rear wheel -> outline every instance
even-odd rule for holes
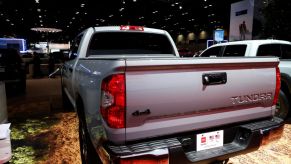
[[[86,127],[85,123],[83,121],[79,120],[79,133],[80,147],[80,151],[81,159],[83,164],[101,164],[101,161],[100,161],[93,145],[91,141],[88,133]]]
[[[276,106],[276,109],[275,116],[283,119],[284,120],[288,119],[287,118],[290,107],[287,96],[286,95],[282,90],[280,90],[278,102]]]
[[[227,164],[229,160],[230,159],[227,159],[225,160],[212,162],[211,164]]]

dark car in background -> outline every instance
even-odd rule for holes
[[[6,86],[6,93],[9,95],[14,94],[25,93],[26,89],[26,74],[25,65],[23,61],[19,52],[15,49],[0,49],[0,81],[4,81]]]

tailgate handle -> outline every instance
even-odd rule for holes
[[[213,85],[226,84],[227,80],[227,76],[226,72],[220,72],[216,73],[206,73],[202,74],[202,79],[203,85]]]

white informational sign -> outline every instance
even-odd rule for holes
[[[215,131],[206,133],[198,134],[197,136],[197,140],[196,145],[197,149],[196,151],[206,150],[209,149],[218,147],[222,147],[223,145],[223,139],[224,135],[223,134],[223,130],[219,130],[221,131]]]
[[[241,1],[231,4],[230,19],[230,26],[229,37],[229,41],[247,40],[251,40],[252,38],[253,21],[254,17],[254,0],[244,0],[242,1]]]
[[[214,39],[216,42],[220,42],[224,40],[224,30],[220,29],[216,30],[214,32]]]

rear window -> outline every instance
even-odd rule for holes
[[[88,55],[115,55],[119,54],[128,55],[137,55],[141,54],[152,55],[156,54],[168,56],[174,56],[174,51],[170,41],[165,35],[157,34],[146,33],[126,32],[106,32],[102,33],[96,33],[91,40],[88,52]]]
[[[281,46],[282,52],[282,59],[291,59],[291,45],[283,45]]]
[[[247,45],[230,45],[226,46],[226,47],[224,51],[223,56],[229,57],[230,56],[234,57],[245,56],[245,52],[247,47]]]
[[[281,53],[280,46],[279,44],[265,44],[267,45],[263,45],[259,46],[257,53],[257,56],[274,56],[281,57]]]

